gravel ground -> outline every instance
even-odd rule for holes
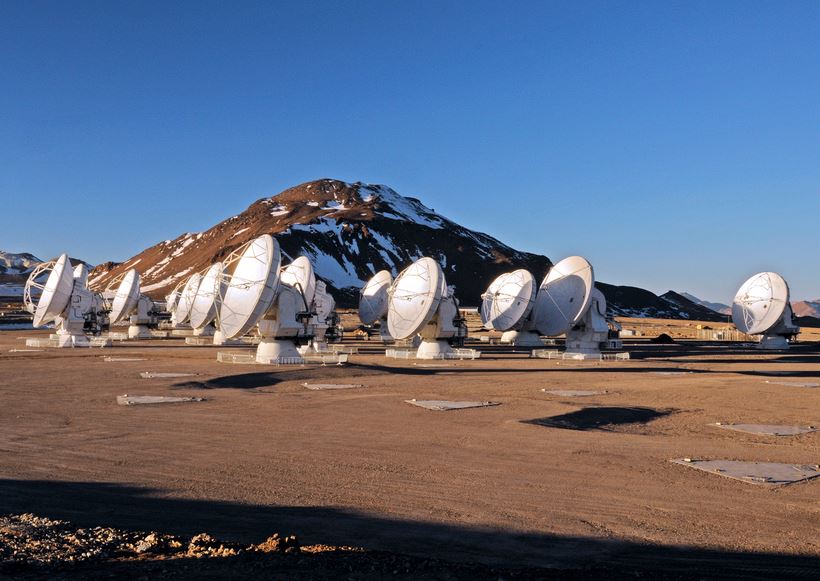
[[[107,527],[79,528],[67,521],[55,520],[30,514],[0,516],[0,578],[53,579],[80,578],[197,578],[256,577],[298,579],[392,579],[491,580],[555,579],[566,580],[590,578],[603,579],[685,579],[675,575],[660,575],[643,571],[595,568],[583,570],[514,569],[455,563],[432,559],[424,559],[358,548],[323,545],[301,546],[295,536],[273,535],[260,544],[243,545],[219,540],[204,532],[189,538],[156,532],[130,531]]]

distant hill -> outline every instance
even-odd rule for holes
[[[0,274],[15,275],[27,274],[43,261],[32,254],[28,253],[13,253],[0,250]]]
[[[608,305],[608,313],[612,316],[702,320],[707,321],[725,321],[726,317],[692,301],[673,291],[669,291],[660,296],[644,289],[628,286],[615,286],[597,281],[596,285],[606,297]]]
[[[697,304],[701,305],[714,311],[726,315],[731,315],[731,306],[723,303],[706,301],[699,298],[687,292],[682,292],[680,295]]]
[[[796,316],[801,317],[809,317],[820,318],[820,299],[816,300],[808,301],[792,301],[792,308]]]

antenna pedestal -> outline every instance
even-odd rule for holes
[[[386,317],[380,320],[379,337],[382,343],[386,344],[395,342],[395,339],[391,336],[388,328],[387,321]]]
[[[147,324],[138,324],[133,322],[129,326],[127,331],[129,339],[151,339],[151,334]]]
[[[590,305],[579,324],[575,326],[566,333],[566,354],[599,354],[601,350],[601,345],[606,343],[609,337],[609,327],[606,320],[606,303],[602,293],[594,288]]]
[[[280,362],[281,360],[291,358],[301,358],[300,354],[292,340],[282,339],[278,339],[262,338],[257,348],[256,359],[257,363],[270,364]]]
[[[445,358],[446,354],[454,352],[452,348],[446,340],[437,340],[423,339],[418,348],[416,355],[416,359],[440,359]]]
[[[420,334],[422,339],[416,354],[416,359],[438,359],[445,358],[446,354],[454,352],[448,340],[456,335],[458,330],[453,321],[458,315],[458,308],[454,299],[448,297],[442,299],[435,316],[422,330]]]
[[[214,326],[211,323],[205,326],[200,328],[193,328],[193,336],[214,336],[216,331]]]
[[[758,342],[757,348],[763,350],[789,350],[789,344],[787,338],[781,335],[766,334],[761,337],[759,344]]]
[[[76,347],[90,347],[90,342],[83,330],[84,323],[83,320],[73,320],[69,315],[69,318],[58,317],[55,322],[57,330],[53,336],[57,341],[56,346],[61,348]]]
[[[151,299],[144,295],[140,295],[137,305],[136,314],[130,315],[130,325],[128,329],[128,335],[129,339],[151,339],[151,334],[148,325],[154,322],[151,312],[153,305]]]
[[[285,358],[301,358],[295,344],[295,338],[300,336],[308,336],[304,324],[297,319],[297,314],[301,312],[304,302],[301,292],[287,285],[282,285],[276,298],[274,305],[257,324],[259,332],[262,337],[257,349],[256,362],[269,364]]]
[[[327,341],[314,339],[309,342],[309,343],[298,348],[299,353],[303,355],[315,353],[328,353],[330,352]]]
[[[543,347],[544,343],[541,341],[540,336],[537,331],[533,330],[528,331],[520,330],[522,331],[511,330],[503,333],[500,339],[500,343],[516,346],[527,347]]]

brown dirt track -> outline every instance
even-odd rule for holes
[[[765,380],[820,381],[820,346],[802,345],[783,355],[694,346],[632,346],[632,361],[607,363],[545,361],[486,346],[484,359],[423,367],[374,355],[356,355],[347,367],[267,368],[216,363],[216,348],[185,346],[181,339],[120,344],[105,350],[55,350],[9,353],[25,344],[19,337],[45,336],[43,332],[4,331],[0,341],[0,513],[30,512],[87,526],[99,525],[191,535],[203,531],[242,543],[260,542],[273,533],[296,534],[301,542],[356,546],[420,557],[517,567],[548,567],[562,570],[661,571],[698,577],[810,578],[820,572],[820,479],[778,488],[751,485],[668,463],[677,456],[817,464],[820,459],[820,432],[789,438],[757,437],[707,426],[714,422],[820,424],[820,389],[766,384]],[[638,407],[660,412],[652,421],[574,430],[540,426],[536,420],[603,406],[612,418],[631,417]],[[433,413],[403,403],[409,398],[494,400],[499,407]],[[205,396],[204,403],[126,407],[116,406],[117,394]],[[549,397],[541,389],[606,389],[608,394],[581,398]],[[308,391],[302,381],[362,383],[362,390]],[[193,372],[193,378],[141,380],[140,371]],[[103,362],[103,355],[147,357],[147,362]],[[676,369],[694,373],[664,376],[652,372]]]

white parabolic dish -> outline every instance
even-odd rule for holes
[[[763,272],[754,275],[744,282],[736,294],[732,307],[732,319],[735,325],[741,332],[749,334],[762,334],[778,324],[789,301],[789,290],[788,285],[781,275],[773,272]]]
[[[566,332],[577,323],[589,307],[594,286],[594,277],[592,265],[584,258],[579,256],[572,256],[564,259],[553,266],[541,284],[537,296],[535,305],[534,322],[537,329],[542,335],[555,336]]]
[[[194,273],[187,281],[185,285],[178,301],[175,313],[177,323],[183,323],[188,320],[191,314],[194,303],[197,296],[198,290],[203,278],[200,273]]]
[[[303,294],[306,303],[305,308],[309,308],[314,299],[316,288],[316,280],[312,265],[307,257],[303,256],[299,256],[292,262],[283,268],[280,274],[280,284],[286,284],[297,289]]]
[[[131,313],[138,304],[140,292],[140,282],[138,272],[132,268],[125,275],[121,281],[113,299],[110,317],[111,323],[119,322]]]
[[[63,312],[68,305],[73,289],[73,275],[67,254],[62,254],[55,263],[52,270],[47,279],[41,295],[38,301],[33,320],[33,326],[38,327],[53,320]]]
[[[388,291],[393,281],[391,272],[387,270],[381,270],[374,275],[365,285],[360,291],[359,310],[359,317],[362,323],[366,325],[370,325],[382,318],[388,313]]]
[[[219,296],[219,288],[223,267],[222,262],[217,262],[210,266],[201,280],[196,291],[196,295],[190,308],[190,324],[195,329],[203,328],[214,320],[216,316],[217,304],[217,300]]]
[[[501,331],[511,330],[530,314],[534,304],[537,290],[535,279],[531,273],[524,269],[519,269],[512,272],[502,274],[492,282],[482,297],[481,316],[482,322],[486,328]]]
[[[388,311],[388,329],[391,336],[399,340],[409,338],[420,332],[434,316],[442,298],[443,290],[446,286],[443,272],[439,264],[431,258],[423,257],[412,264],[399,274],[391,288]]]
[[[279,284],[279,269],[281,261],[281,255],[278,243],[269,235],[262,235],[248,244],[230,270],[230,280],[225,289],[219,312],[220,328],[226,338],[234,338],[246,334],[266,312],[274,300]]]

